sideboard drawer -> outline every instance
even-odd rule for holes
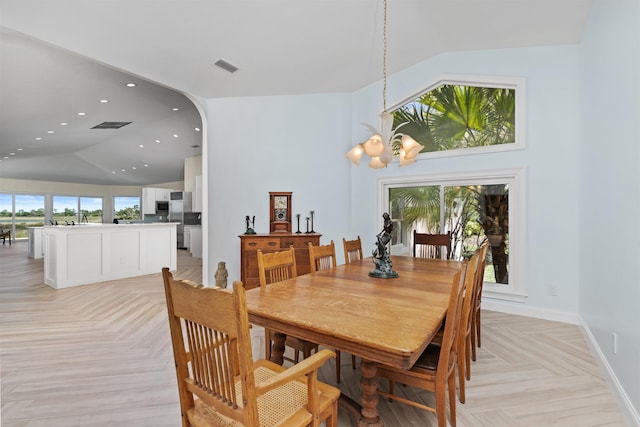
[[[280,239],[274,238],[267,239],[245,239],[243,243],[244,243],[244,250],[257,250],[259,249],[264,250],[275,250],[279,249],[281,244]]]
[[[281,249],[289,248],[292,244],[295,249],[307,249],[310,242],[315,245],[319,245],[319,237],[315,236],[310,236],[300,235],[298,236],[288,237],[284,237],[280,239]]]

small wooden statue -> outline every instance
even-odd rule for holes
[[[227,289],[227,283],[228,271],[227,271],[225,262],[220,261],[222,262],[218,262],[218,267],[215,273],[215,283],[216,287],[223,288]]]

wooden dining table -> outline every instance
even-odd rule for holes
[[[249,290],[246,294],[250,322],[276,332],[272,352],[272,361],[282,364],[286,334],[361,357],[361,387],[362,393],[358,421],[359,426],[384,426],[377,410],[377,363],[409,370],[441,327],[446,313],[448,301],[454,275],[464,268],[464,262],[399,256],[391,256],[393,267],[400,277],[390,279],[370,277],[368,273],[375,268],[371,258],[340,265],[333,269],[303,275],[288,280]]]

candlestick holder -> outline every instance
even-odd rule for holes
[[[300,216],[301,216],[300,214],[296,214],[297,222],[297,229],[296,234],[301,234],[300,227]]]
[[[311,227],[311,233],[315,233],[314,228],[314,211],[312,210],[311,212],[310,210]]]
[[[308,217],[305,218],[306,222],[306,233],[309,234],[310,232],[309,226],[310,224],[310,218]]]

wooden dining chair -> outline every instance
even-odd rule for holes
[[[245,290],[241,282],[233,282],[233,291],[214,287],[205,287],[186,280],[174,279],[168,268],[162,268],[164,284],[175,365],[183,427],[200,426],[244,426],[251,427],[273,425],[302,426],[317,426],[325,420],[327,426],[337,427],[337,404],[341,390],[317,380],[318,369],[335,354],[329,350],[323,350],[288,369],[266,360],[253,360]]]
[[[311,269],[311,272],[321,271],[331,269],[337,266],[335,247],[333,240],[331,240],[330,244],[326,245],[315,246],[311,243],[308,244]],[[336,380],[339,384],[341,380],[341,352],[338,350],[334,350],[336,354]],[[352,364],[354,370],[355,368],[355,356],[352,355]]]
[[[390,381],[388,392],[378,388],[378,394],[388,397],[390,401],[397,400],[403,403],[435,413],[437,418],[438,427],[446,427],[447,423],[446,410],[446,394],[448,390],[450,419],[451,425],[455,427],[456,423],[456,388],[457,344],[462,308],[466,266],[461,271],[456,273],[453,278],[446,316],[444,333],[440,344],[430,343],[413,366],[407,370],[384,365],[378,365],[377,375]],[[435,393],[435,408],[426,405],[394,394],[394,385],[397,382]]]
[[[451,259],[451,237],[450,233],[444,234],[435,234],[417,233],[415,229],[413,232],[413,257],[432,258],[439,258]]]
[[[475,293],[476,288],[480,253],[480,248],[474,252],[467,264],[463,297],[463,301],[461,317],[459,323],[458,344],[458,367],[459,389],[459,401],[464,404],[466,400],[465,388],[466,384],[466,380],[470,379],[470,363],[471,341],[471,319],[474,314],[473,312]]]
[[[360,236],[357,236],[357,238],[353,240],[347,240],[343,237],[343,245],[345,261],[345,264],[350,264],[352,261],[364,259],[363,255],[362,244]],[[353,354],[351,357],[352,365],[352,369],[356,369],[356,358]],[[339,355],[336,359],[340,360]]]
[[[287,250],[275,252],[263,253],[259,248],[257,251],[257,258],[259,277],[259,282],[262,287],[292,278],[297,277],[297,272],[295,254],[295,248],[292,246]],[[295,363],[299,363],[299,355],[301,352],[304,358],[310,357],[311,353],[318,351],[318,344],[288,335],[284,344],[294,350],[294,358],[285,357],[286,360]],[[265,327],[265,358],[270,360],[274,332]]]
[[[343,237],[343,244],[344,252],[345,264],[349,264],[355,260],[359,260],[363,259],[362,245],[360,235],[354,240],[347,240]]]
[[[334,268],[337,266],[336,260],[335,245],[332,239],[329,245],[321,245],[315,246],[311,243],[308,244],[310,262],[311,272],[326,270]]]
[[[481,307],[482,291],[487,258],[489,247],[488,241],[481,245],[481,251],[478,269],[478,282],[476,286],[472,319],[471,326],[471,358],[474,362],[476,359],[476,346],[481,348]]]

